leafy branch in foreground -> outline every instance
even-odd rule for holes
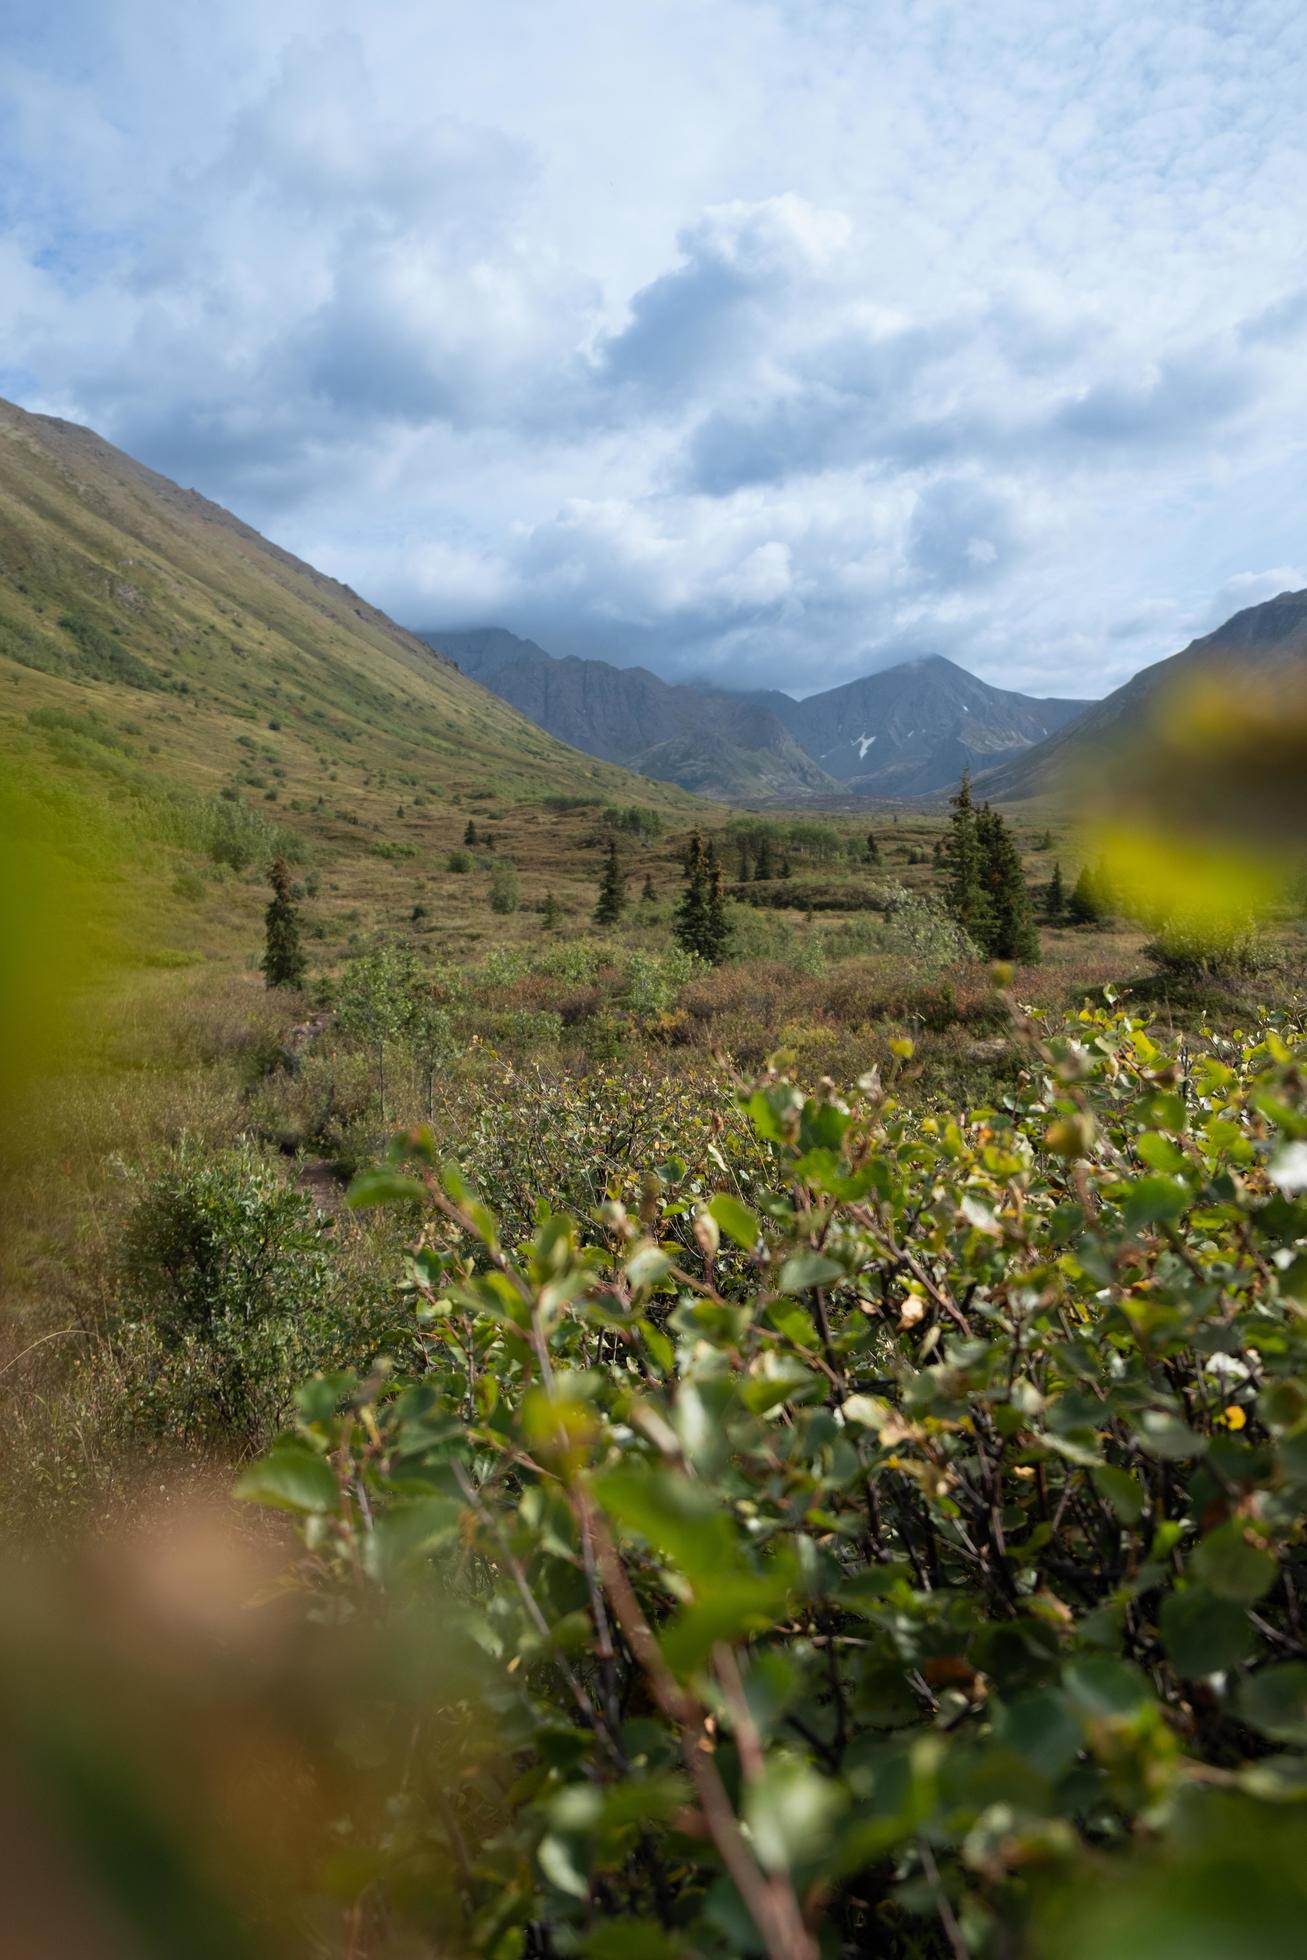
[[[425,1208],[407,1277],[427,1360],[409,1379],[318,1379],[302,1391],[299,1427],[244,1477],[242,1490],[305,1517],[311,1583],[352,1612],[414,1584],[435,1636],[475,1653],[479,1698],[440,1709],[442,1747],[463,1764],[461,1794],[423,1815],[418,1830],[359,1850],[359,1889],[392,1912],[440,1892],[444,1952],[672,1956],[1091,1952],[1095,1914],[1117,1913],[1219,1837],[1278,1859],[1278,1809],[1307,1791],[1307,1670],[1302,1513],[1307,1490],[1307,1103],[1298,1036],[1268,1023],[1181,1066],[1110,1004],[1054,1035],[1023,1019],[1030,1067],[1009,1102],[951,1118],[911,1112],[874,1073],[855,1107],[771,1076],[739,1098],[761,1147],[720,1176],[711,1153],[646,1168],[636,1216],[615,1196],[580,1221],[538,1206],[534,1232],[517,1244],[421,1129],[396,1140],[388,1163],[358,1180],[353,1201]],[[1236,1901],[1249,1951],[1285,1887],[1271,1874]],[[1163,1887],[1168,1912],[1184,1914],[1183,1887]]]

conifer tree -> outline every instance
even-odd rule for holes
[[[866,840],[866,863],[873,866],[879,866],[881,862],[881,856],[879,846],[874,833],[869,831]]]
[[[703,956],[713,965],[719,964],[725,959],[730,935],[730,930],[726,917],[721,874],[714,847],[710,839],[705,850],[705,863],[707,875],[707,930]]]
[[[676,940],[685,950],[713,963],[720,959],[724,950],[726,933],[719,866],[711,843],[706,848],[700,832],[696,831],[691,835],[684,862],[685,888],[677,907],[673,929]]]
[[[1061,919],[1066,908],[1066,895],[1059,861],[1056,861],[1045,894],[1045,912],[1050,922],[1056,922]]]
[[[969,772],[964,770],[958,791],[951,800],[950,824],[943,852],[943,866],[946,876],[944,903],[954,922],[984,950],[988,950],[992,926],[991,908],[982,881],[982,856],[977,830],[977,812],[972,798]]]
[[[769,880],[775,875],[770,838],[763,832],[757,850],[755,862],[754,877],[756,881]]]
[[[593,916],[596,924],[603,926],[615,925],[620,919],[625,908],[626,896],[626,883],[619,856],[616,836],[611,836],[608,842],[606,858],[600,884],[599,893]]]
[[[300,943],[297,915],[291,892],[290,872],[284,857],[277,855],[269,873],[273,896],[265,915],[265,952],[261,965],[268,988],[297,987],[302,984],[306,963]]]
[[[542,926],[545,931],[554,930],[558,925],[561,915],[561,909],[553,893],[549,891],[545,898],[542,910]]]
[[[1010,830],[1000,814],[987,804],[976,814],[976,839],[981,861],[980,880],[988,911],[987,934],[981,942],[992,958],[1013,961],[1034,962],[1040,958],[1039,940],[1019,852]]]
[[[646,873],[641,894],[641,903],[646,904],[657,903],[657,889],[654,883],[651,873]]]
[[[1081,869],[1067,906],[1068,918],[1075,924],[1096,924],[1106,918],[1111,908],[1105,867],[1086,864]]]
[[[748,847],[747,839],[741,839],[739,847],[739,878],[741,882],[748,882],[754,874]]]
[[[478,834],[473,820],[469,819],[465,829],[463,840],[464,846],[475,847],[478,842]]]
[[[706,931],[708,914],[708,888],[705,855],[702,837],[697,830],[690,837],[683,863],[684,889],[676,908],[673,927],[674,937],[685,951],[701,956]]]

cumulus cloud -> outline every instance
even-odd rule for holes
[[[1301,485],[1291,431],[1307,411],[1306,302],[1297,214],[1307,193],[1307,155],[1290,142],[1307,67],[1307,16],[1287,0],[1250,0],[1241,11],[1096,0],[1035,23],[1023,0],[856,9],[646,0],[601,17],[583,0],[512,0],[438,17],[398,0],[237,0],[201,21],[155,0],[69,0],[57,13],[13,0],[0,94],[0,388],[33,406],[83,418],[167,473],[198,486],[418,625],[502,621],[557,647],[804,692],[912,652],[941,649],[995,680],[1044,692],[1099,692],[1236,608],[1302,579]]]

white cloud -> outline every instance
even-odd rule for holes
[[[0,94],[0,391],[87,421],[184,482],[196,484],[418,624],[501,618],[551,643],[804,690],[908,651],[941,648],[996,680],[1050,692],[1099,692],[1239,607],[1304,579],[1300,429],[1307,409],[1307,304],[1298,215],[1307,196],[1307,154],[1292,140],[1307,71],[1307,15],[1290,0],[1136,8],[1095,0],[1054,15],[1013,0],[853,9],[745,0],[642,0],[605,12],[581,0],[508,0],[451,15],[392,0],[238,0],[202,18],[155,0],[68,0],[54,13],[14,0]]]

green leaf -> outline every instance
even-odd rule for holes
[[[466,1507],[459,1499],[441,1495],[431,1495],[392,1505],[376,1520],[374,1536],[379,1542],[381,1563],[386,1573],[393,1573],[436,1550],[456,1542]]]
[[[1183,1151],[1169,1138],[1150,1131],[1136,1139],[1134,1147],[1141,1160],[1158,1173],[1177,1173],[1184,1168],[1186,1161]]]
[[[759,1228],[755,1213],[728,1193],[719,1193],[709,1203],[707,1210],[719,1227],[735,1244],[747,1251],[753,1250],[759,1236]]]
[[[1093,1482],[1100,1495],[1111,1507],[1120,1521],[1127,1525],[1137,1524],[1143,1516],[1147,1501],[1147,1493],[1140,1479],[1132,1473],[1113,1465],[1098,1465],[1093,1472]]]
[[[792,1254],[785,1262],[780,1273],[779,1284],[782,1292],[793,1293],[833,1283],[846,1277],[844,1269],[834,1261],[818,1253],[809,1251]]]
[[[666,1661],[683,1678],[702,1665],[718,1642],[729,1642],[768,1631],[787,1614],[792,1596],[787,1572],[729,1575],[719,1578],[704,1595],[672,1618],[664,1628],[661,1642]]]
[[[756,1856],[765,1869],[776,1873],[818,1858],[827,1846],[829,1833],[845,1802],[844,1794],[834,1783],[816,1773],[808,1764],[797,1760],[781,1758],[769,1760],[760,1779],[745,1788],[744,1814]]]
[[[627,1261],[625,1269],[627,1279],[634,1288],[642,1288],[655,1285],[667,1275],[672,1265],[672,1259],[657,1246],[645,1246],[639,1250]]]
[[[1138,1180],[1130,1189],[1124,1209],[1124,1223],[1127,1231],[1132,1232],[1147,1226],[1172,1222],[1181,1217],[1191,1200],[1192,1194],[1187,1186],[1173,1178],[1162,1176],[1150,1176]]]
[[[1195,1574],[1219,1597],[1245,1605],[1255,1604],[1274,1585],[1278,1572],[1277,1560],[1266,1551],[1248,1542],[1243,1526],[1232,1519],[1204,1538],[1196,1549],[1192,1561]]]
[[[1295,1661],[1269,1667],[1254,1674],[1241,1684],[1236,1699],[1241,1717],[1264,1734],[1279,1742],[1307,1746],[1307,1663]]]
[[[1146,1676],[1134,1664],[1106,1656],[1088,1656],[1071,1663],[1064,1671],[1064,1685],[1071,1702],[1090,1717],[1122,1719],[1132,1717],[1153,1703],[1153,1694]]]
[[[235,1494],[240,1499],[303,1514],[322,1514],[335,1508],[339,1498],[339,1487],[334,1469],[328,1461],[307,1447],[288,1440],[279,1444],[265,1457],[245,1470],[236,1481]]]
[[[423,1202],[427,1196],[426,1188],[419,1179],[387,1166],[381,1166],[358,1171],[347,1192],[347,1203],[353,1208],[365,1208],[394,1203]]]
[[[609,1470],[594,1478],[593,1490],[604,1511],[621,1527],[639,1532],[653,1548],[698,1585],[708,1588],[723,1582],[732,1571],[740,1571],[739,1539],[734,1524],[705,1484],[667,1469],[634,1467]]]
[[[1161,1607],[1160,1626],[1165,1649],[1178,1675],[1185,1679],[1199,1679],[1227,1668],[1246,1658],[1253,1644],[1254,1633],[1243,1609],[1231,1601],[1219,1597],[1201,1585],[1192,1585],[1170,1594]]]
[[[1075,1761],[1083,1745],[1082,1730],[1072,1713],[1065,1696],[1051,1689],[1041,1689],[1018,1695],[1003,1711],[997,1726],[997,1739],[1016,1752],[1050,1782],[1058,1779]]]

